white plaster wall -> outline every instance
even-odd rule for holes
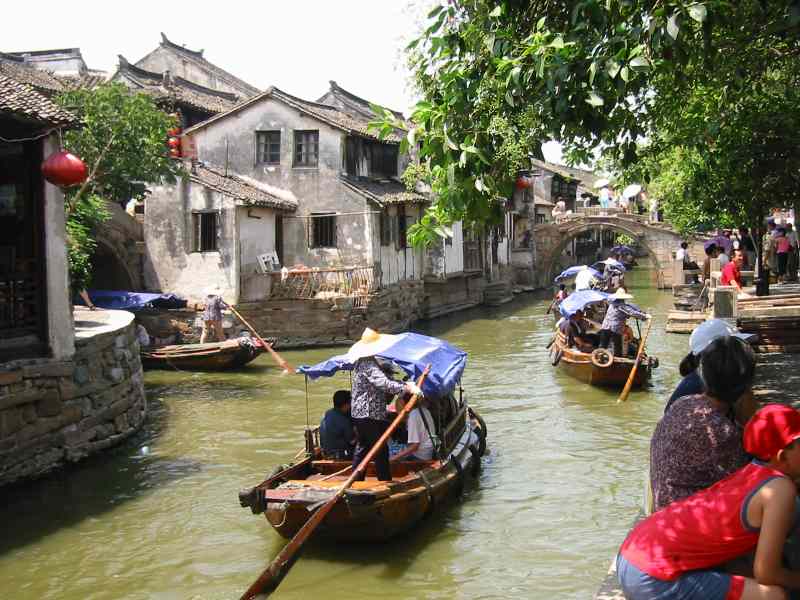
[[[374,237],[377,241],[377,258],[381,268],[381,285],[389,285],[400,281],[413,280],[419,280],[423,279],[424,259],[424,249],[413,247],[409,244],[406,248],[398,249],[394,240],[388,245],[384,246],[380,244],[379,215],[375,215]],[[419,221],[421,208],[417,206],[406,205],[406,217],[412,217],[414,222]],[[397,215],[397,206],[389,206],[386,210],[391,217]],[[408,226],[412,224],[409,218]],[[397,235],[396,229],[393,235]]]
[[[268,208],[248,208],[240,205],[236,210],[237,214],[240,266],[240,301],[252,301],[264,299],[269,296],[272,276],[261,273],[258,266],[257,257],[275,250],[275,210]]]
[[[159,45],[158,48],[137,62],[136,66],[146,70],[158,73],[162,73],[168,69],[173,76],[178,76],[209,88],[221,91],[234,93],[243,98],[250,97],[253,93],[225,78],[221,77],[191,60],[181,56]]]
[[[464,268],[463,228],[462,222],[458,221],[452,224],[451,228],[453,235],[452,240],[452,244],[445,243],[444,249],[445,267],[445,275],[463,272]]]
[[[510,239],[512,223],[511,215],[505,212],[504,216],[506,236],[499,240],[497,254],[498,252],[498,263],[501,265],[506,265],[510,264]]]
[[[146,201],[144,226],[146,249],[144,270],[146,288],[179,294],[191,301],[202,301],[208,289],[218,286],[221,294],[228,302],[239,302],[239,249],[236,243],[237,213],[233,200],[188,180],[178,180],[176,185],[154,187]],[[208,252],[193,252],[192,210],[219,210],[218,233],[218,251]]]
[[[47,306],[48,342],[53,358],[64,359],[73,356],[75,352],[74,333],[71,303],[69,296],[68,264],[67,257],[64,200],[64,196],[60,189],[44,181],[44,218],[46,257],[45,269]],[[46,157],[60,149],[57,137],[52,135],[44,140],[43,154]]]

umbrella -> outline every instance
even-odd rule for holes
[[[602,261],[599,261],[593,264],[591,268],[597,268],[597,270],[601,270],[596,266],[603,265],[603,269],[607,271],[614,270],[622,271],[623,272],[627,270],[624,264],[617,260],[610,257]]]
[[[638,184],[631,184],[624,189],[622,193],[623,197],[628,198],[634,197],[641,192],[642,186]]]
[[[567,297],[559,306],[559,310],[562,316],[568,318],[578,310],[583,310],[589,304],[606,301],[611,294],[596,290],[582,290],[574,293]]]
[[[634,254],[634,250],[630,247],[626,245],[618,245],[611,248],[610,251],[611,253],[624,254]]]
[[[715,243],[713,244],[723,249],[726,254],[730,254],[733,247],[733,243],[731,239],[723,235],[719,235],[708,241]]]
[[[707,241],[704,243],[704,249],[707,250],[711,247],[713,246],[717,246],[716,239],[712,239]]]
[[[583,270],[587,269],[591,271],[593,276],[599,278],[602,274],[597,270],[592,268],[585,265],[578,265],[570,267],[565,270],[554,279],[555,283],[559,283],[564,280],[576,277],[578,273]]]
[[[605,178],[601,178],[601,179],[596,180],[593,186],[595,189],[599,189],[608,186],[610,183],[609,179]]]

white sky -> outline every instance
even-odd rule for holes
[[[3,7],[3,33],[0,50],[5,52],[79,47],[88,66],[114,73],[119,53],[134,63],[159,45],[161,31],[174,42],[193,50],[204,49],[204,57],[261,90],[272,84],[298,97],[316,101],[328,88],[330,79],[357,95],[407,114],[414,103],[403,56],[404,48],[418,30],[432,0],[306,0],[216,1],[196,0],[191,2],[140,0],[133,2],[86,0],[71,3],[49,0],[28,0]],[[545,144],[547,160],[560,160],[558,143]]]

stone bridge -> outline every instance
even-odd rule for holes
[[[537,275],[537,284],[548,287],[561,269],[559,258],[569,242],[577,236],[590,230],[611,230],[626,234],[634,239],[638,245],[646,251],[652,262],[657,286],[663,288],[672,286],[674,253],[681,241],[688,241],[690,255],[699,262],[704,256],[703,241],[699,239],[684,239],[666,223],[650,223],[645,216],[609,212],[593,214],[579,213],[570,215],[556,223],[535,224],[533,236],[535,241],[534,271]]]
[[[106,207],[111,215],[110,220],[103,224],[96,233],[97,248],[93,260],[93,275],[92,288],[97,289],[128,290],[143,290],[142,263],[142,255],[144,244],[142,225],[136,218],[129,215],[118,204],[107,202]]]

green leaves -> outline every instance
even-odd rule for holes
[[[601,97],[595,92],[591,92],[586,100],[586,102],[592,106],[597,107],[603,106],[605,103],[602,97]]]

